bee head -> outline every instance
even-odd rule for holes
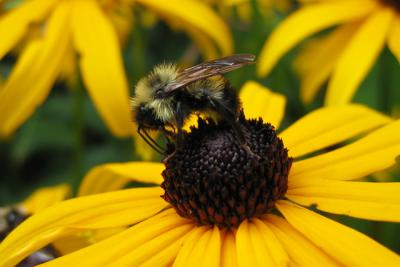
[[[156,111],[151,106],[141,104],[136,110],[135,116],[135,120],[137,123],[145,128],[150,129],[157,130],[161,129],[164,125],[164,122],[157,117],[159,116],[155,116],[154,112]]]

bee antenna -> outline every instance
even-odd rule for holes
[[[157,143],[148,133],[142,126],[139,126],[137,130],[138,133],[143,140],[154,150],[159,153],[163,155],[166,155],[166,152],[165,154],[166,149],[165,149],[158,144]]]

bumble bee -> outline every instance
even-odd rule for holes
[[[255,56],[250,54],[238,54],[205,62],[183,70],[179,70],[175,64],[163,64],[156,66],[150,74],[140,80],[135,89],[133,97],[131,99],[131,105],[134,115],[134,119],[138,125],[138,133],[152,148],[161,153],[165,154],[165,150],[153,140],[147,132],[147,130],[160,130],[169,135],[175,135],[177,149],[181,143],[183,136],[183,127],[186,120],[194,113],[199,112],[213,118],[217,121],[225,120],[231,125],[240,139],[244,141],[244,137],[237,122],[238,113],[241,107],[237,92],[222,75],[246,65],[254,63]],[[176,129],[176,134],[170,132],[170,129]]]

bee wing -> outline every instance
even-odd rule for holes
[[[204,79],[210,77],[223,74],[234,70],[242,67],[242,66],[254,63],[255,56],[251,54],[238,54],[234,55],[209,61],[193,66],[182,71],[178,73],[177,80],[178,81],[165,88],[165,93],[170,93],[178,89],[188,85],[198,80]]]

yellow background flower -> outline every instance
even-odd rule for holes
[[[311,102],[320,88],[326,80],[330,79],[325,99],[325,105],[343,104],[350,101],[358,88],[371,69],[386,44],[395,56],[400,60],[400,11],[398,2],[382,0],[336,0],[330,1],[317,0],[313,1],[304,1],[304,6],[285,19],[271,35],[261,51],[258,67],[259,74],[263,76],[267,75],[276,63],[285,53],[307,37],[318,32],[336,25],[340,25],[325,37],[316,40],[307,45],[298,58],[296,66],[301,78],[301,99],[307,103]]]

